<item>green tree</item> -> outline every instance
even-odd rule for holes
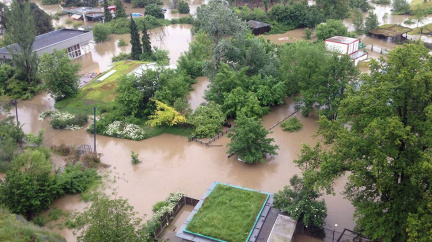
[[[350,8],[353,9],[360,9],[364,12],[366,12],[371,9],[372,9],[372,7],[368,2],[367,0],[350,0],[349,3]]]
[[[146,23],[143,24],[142,35],[142,39],[141,37],[142,45],[143,59],[147,60],[148,58],[152,56],[152,50],[151,43],[147,28]]]
[[[189,14],[190,12],[190,8],[188,3],[184,1],[180,1],[178,5],[178,9],[179,13],[184,14]]]
[[[347,27],[345,26],[341,20],[328,19],[326,22],[321,24],[317,25],[315,33],[316,37],[320,40],[324,40],[331,37],[336,36],[346,36],[348,33]]]
[[[410,11],[410,7],[407,1],[405,0],[395,0],[393,1],[392,2],[392,11],[396,13],[397,14],[405,14],[409,12]]]
[[[118,18],[127,18],[127,16],[123,5],[121,0],[114,0],[114,5],[116,6],[115,17]]]
[[[291,216],[290,217],[298,221],[302,221],[306,227],[313,226],[318,228],[322,228],[325,222],[325,219],[327,215],[327,210],[325,202],[322,198],[320,201],[317,200],[321,195],[310,187],[305,186],[303,179],[295,175],[290,179],[290,186],[285,186],[284,189],[278,192],[274,196],[274,207],[279,208],[282,212],[287,213]]]
[[[17,150],[19,145],[23,144],[25,137],[25,135],[20,126],[19,126],[14,123],[14,118],[10,117],[0,121],[0,172],[6,172],[10,165],[10,162],[14,159],[15,155],[15,151]]]
[[[148,15],[154,16],[156,18],[160,19],[164,19],[165,17],[160,6],[154,3],[147,5],[145,10],[145,14]]]
[[[356,227],[366,236],[384,241],[406,241],[410,232],[427,230],[429,223],[416,224],[409,220],[410,213],[414,222],[420,210],[426,208],[432,194],[431,187],[431,156],[432,100],[431,84],[432,64],[428,50],[422,44],[407,44],[402,47],[397,47],[387,55],[387,60],[372,61],[370,67],[371,73],[362,77],[362,83],[358,89],[351,88],[340,105],[338,120],[320,119],[321,133],[327,143],[332,143],[332,149],[324,151],[318,146],[314,148],[304,146],[300,159],[296,161],[302,170],[306,184],[332,192],[333,180],[346,172],[350,174],[346,187],[345,194],[355,207]]]
[[[228,133],[227,137],[231,138],[231,142],[228,145],[229,149],[227,153],[231,154],[236,153],[239,159],[243,162],[248,163],[265,162],[264,154],[271,154],[276,155],[276,149],[278,149],[278,145],[274,145],[270,144],[275,140],[272,138],[268,138],[266,137],[269,132],[263,127],[259,120],[254,118],[250,118],[243,116],[239,116],[236,121],[236,126],[232,128],[232,132]]]
[[[35,28],[36,32],[35,34],[38,35],[46,33],[54,30],[54,28],[52,24],[52,20],[51,16],[41,9],[40,9],[38,5],[34,3],[30,3],[31,12],[34,19]]]
[[[259,106],[261,105],[255,93],[249,91],[245,91],[242,87],[237,87],[230,92],[225,98],[224,102],[222,106],[222,109],[227,117],[237,117],[243,115],[249,117],[253,117],[257,118],[269,112],[269,108]]]
[[[98,23],[93,26],[93,33],[95,42],[98,43],[103,42],[109,40],[109,36],[111,33],[110,27],[107,25]]]
[[[327,19],[332,19],[341,20],[348,16],[349,8],[349,0],[317,0],[316,3],[317,7],[322,11],[323,11],[324,15]]]
[[[222,125],[226,118],[222,110],[221,106],[213,102],[206,104],[201,104],[189,118],[188,121],[191,124],[195,126],[194,135],[199,138],[211,137],[222,131],[221,130]]]
[[[413,12],[414,16],[414,20],[415,18],[417,25],[417,29],[419,26],[419,24],[424,22],[427,18],[429,14],[429,13],[426,8],[422,8],[418,6]]]
[[[7,48],[12,55],[12,62],[16,70],[16,79],[23,81],[25,84],[24,89],[29,92],[35,92],[34,88],[40,81],[37,77],[38,63],[37,54],[33,50],[32,46],[35,39],[36,33],[34,22],[29,3],[27,2],[19,2],[14,0],[9,8],[5,8],[6,24],[6,37],[11,43],[15,43],[17,44]]]
[[[363,30],[364,26],[364,20],[363,15],[361,11],[358,10],[360,9],[355,9],[353,13],[353,16],[352,21],[354,25],[355,30],[358,34],[359,33]]]
[[[321,44],[312,43],[304,41],[300,41],[292,44],[279,47],[278,54],[280,65],[279,70],[281,78],[286,86],[286,92],[289,96],[301,92],[300,82],[307,82],[313,79],[315,75],[319,72],[323,63],[328,59],[328,55],[325,46]]]
[[[195,22],[194,26],[197,31],[202,31],[208,34],[213,40],[216,43],[222,38],[229,36],[235,36],[242,37],[246,35],[249,30],[245,22],[240,19],[234,12],[231,8],[229,4],[226,0],[211,0],[207,5],[203,5],[197,8]]]
[[[137,77],[133,76],[124,76],[119,80],[118,87],[116,91],[117,94],[115,98],[115,102],[117,107],[122,110],[122,114],[127,115],[131,115],[135,117],[137,116],[142,108],[144,96],[142,92],[138,89],[137,82]]]
[[[103,0],[104,16],[104,22],[110,22],[112,20],[112,16],[109,9],[108,8],[109,5],[107,0]]]
[[[142,49],[138,29],[136,25],[134,20],[131,14],[130,19],[130,28],[131,38],[130,42],[132,47],[131,52],[131,58],[134,60],[139,60],[141,55],[143,54]]]
[[[365,25],[365,29],[366,33],[369,33],[369,31],[374,29],[378,28],[379,24],[378,19],[376,14],[372,12],[369,12],[367,18],[366,16]]]
[[[54,180],[49,176],[52,171],[52,165],[46,152],[42,152],[38,150],[32,151],[29,150],[15,158],[12,164],[13,169],[7,172],[5,181],[0,187],[0,202],[5,205],[14,213],[25,215],[27,219],[31,219],[36,213],[48,208],[56,196],[58,191],[54,187]]]
[[[52,54],[45,53],[41,58],[40,63],[40,74],[42,79],[45,83],[47,89],[50,94],[57,100],[65,99],[70,97],[78,93],[79,77],[78,73],[80,69],[81,65],[78,63],[72,63],[72,60],[68,56],[66,52],[62,50],[54,50]]]
[[[141,233],[137,228],[142,227],[142,219],[136,216],[137,214],[125,199],[109,199],[108,197],[102,196],[95,200],[89,209],[75,217],[74,221],[77,226],[76,231],[78,234],[78,241],[145,241],[141,237]]]
[[[357,78],[359,71],[352,61],[349,56],[345,55],[341,57],[336,54],[321,60],[322,64],[318,72],[314,74],[311,80],[300,82],[300,86],[302,95],[299,99],[303,102],[302,109],[302,113],[307,116],[313,107],[317,110],[319,114],[324,116],[328,119],[336,119],[338,116],[338,108],[345,95],[348,85],[353,85]]]

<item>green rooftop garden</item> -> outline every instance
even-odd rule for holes
[[[203,204],[187,227],[188,231],[209,237],[225,241],[235,242],[246,241],[255,224],[257,218],[266,202],[268,195],[260,192],[247,190],[226,185],[218,184],[214,188],[208,197],[205,199]]]

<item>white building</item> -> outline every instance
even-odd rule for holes
[[[341,55],[349,55],[350,58],[354,61],[355,65],[357,65],[359,61],[364,60],[368,58],[368,54],[359,49],[359,45],[360,45],[359,39],[341,36],[335,36],[325,40],[325,44],[326,48],[329,52],[337,53]]]

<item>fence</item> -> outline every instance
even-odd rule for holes
[[[305,226],[301,223],[299,223],[296,228],[295,233],[296,234],[300,234],[309,236],[321,239],[324,241],[329,242],[370,242],[371,240],[364,237],[359,233],[352,231],[348,229],[344,229],[343,232],[336,231],[335,229],[328,228],[324,228],[320,230],[315,229],[315,230],[308,228],[305,229]]]
[[[213,137],[208,141],[204,141],[194,137],[191,138],[191,141],[194,141],[198,143],[206,145],[208,148],[210,145],[210,144],[221,137],[222,137],[226,134],[232,130],[230,129],[228,129],[219,133]]]
[[[168,226],[170,221],[174,218],[185,204],[194,206],[198,204],[199,200],[185,196],[183,196],[176,204],[173,208],[174,209],[170,212],[164,215],[161,219],[161,223],[154,233],[154,237],[155,239],[159,236],[160,236],[164,229]]]

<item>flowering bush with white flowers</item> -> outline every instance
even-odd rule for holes
[[[145,134],[144,130],[137,125],[119,121],[114,121],[114,122],[108,125],[106,130],[102,133],[105,135],[113,137],[123,138],[135,140],[141,140],[145,138]]]
[[[176,204],[185,194],[184,194],[180,192],[176,192],[174,193],[170,193],[169,197],[164,201],[165,205],[157,209],[150,220],[148,220],[145,226],[145,230],[147,239],[149,239],[153,238],[153,235],[156,230],[161,224],[162,217],[167,214],[169,214],[173,211],[174,207]]]
[[[57,110],[47,110],[43,112],[38,116],[38,120],[43,120],[47,117],[51,117],[50,124],[54,129],[58,129],[77,130],[81,129],[82,126],[87,123],[88,119],[87,115],[82,114],[74,115],[67,112],[61,112]]]

